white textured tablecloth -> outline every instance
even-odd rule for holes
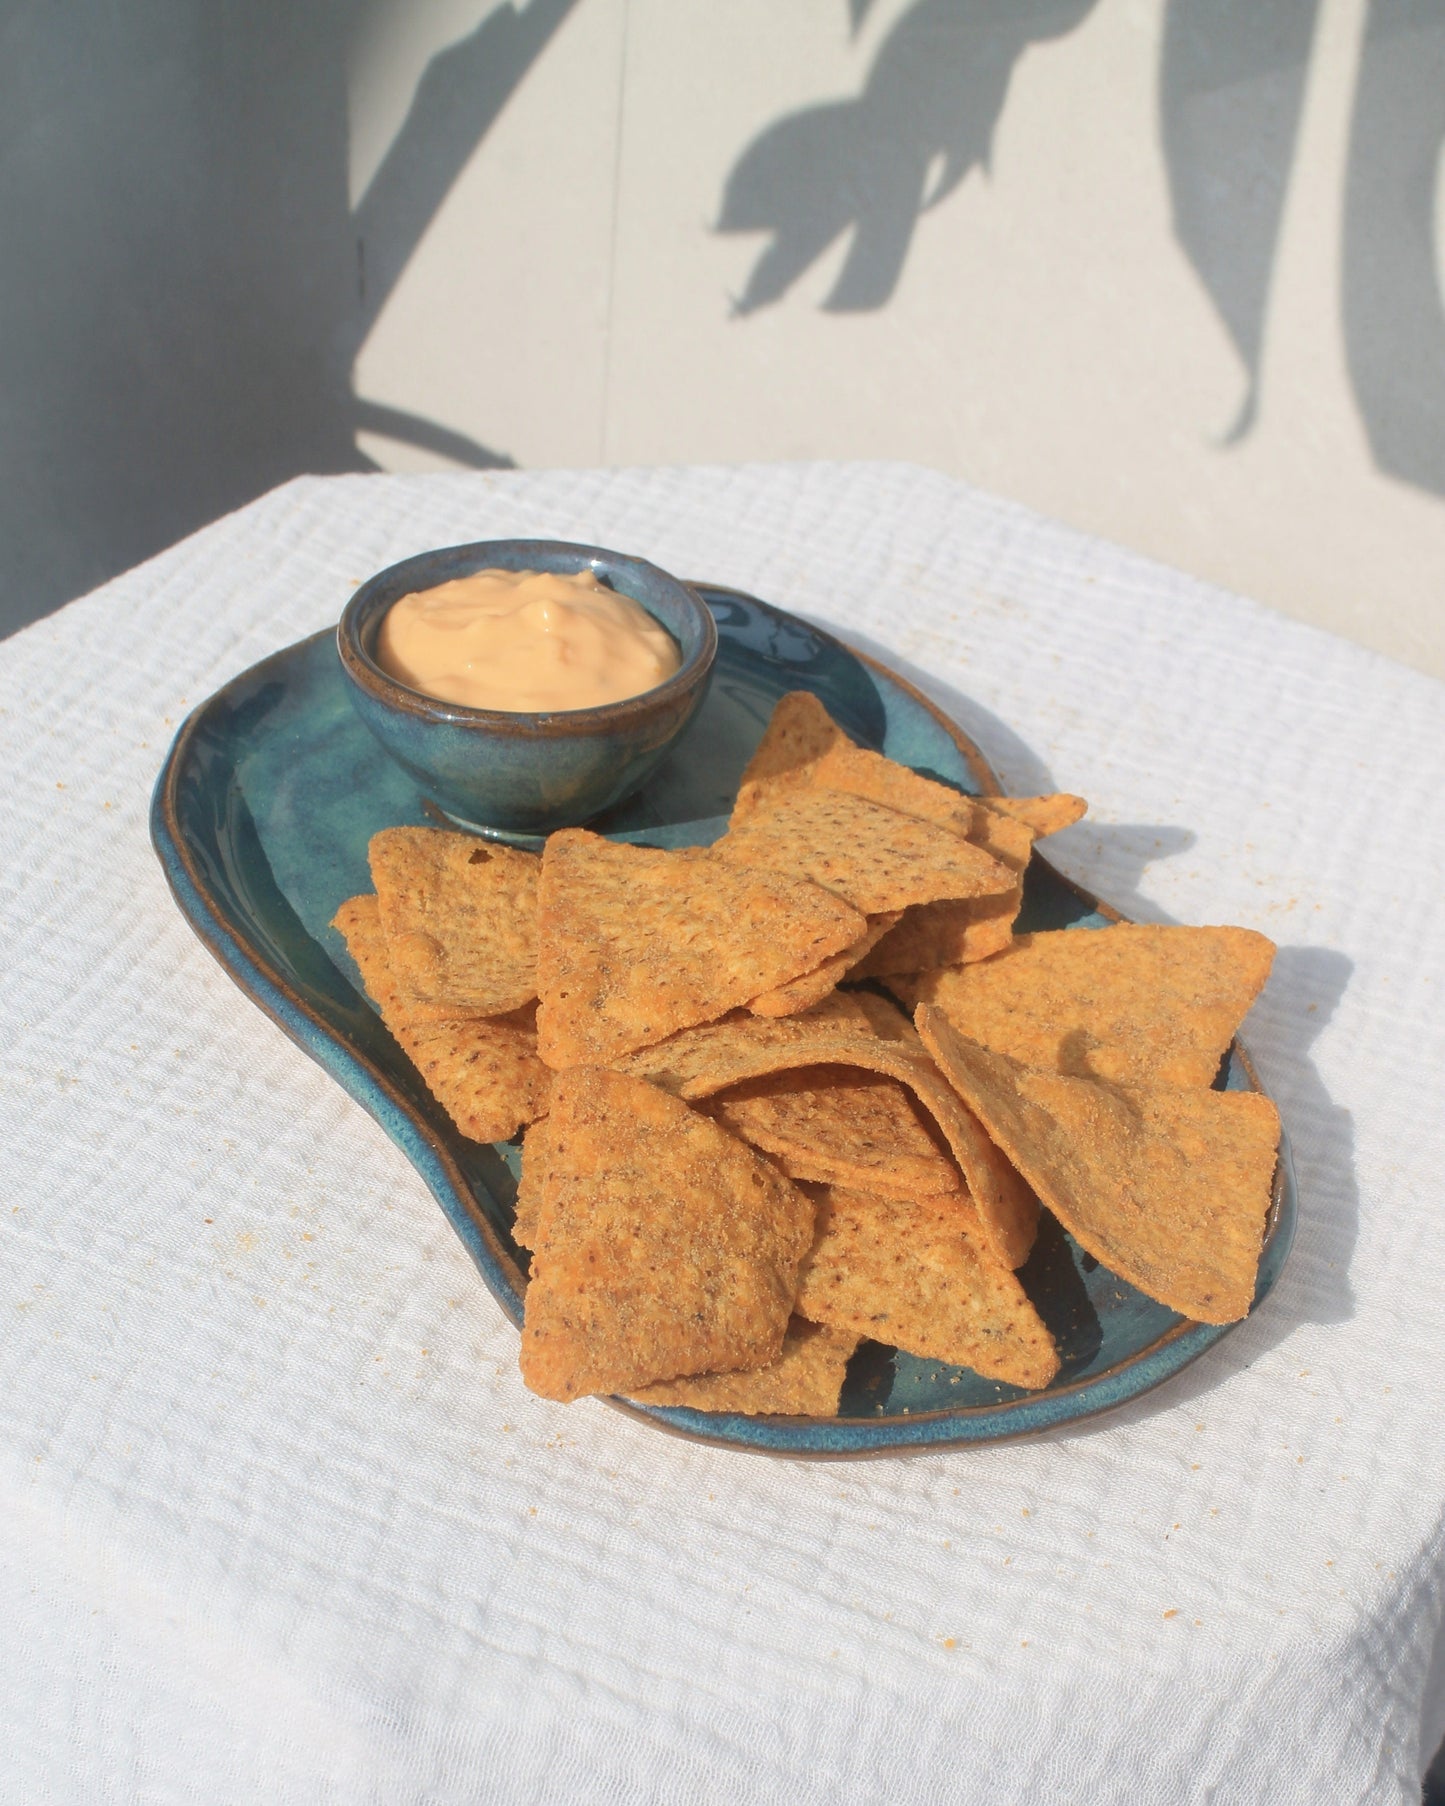
[[[310,480],[294,483],[0,646],[3,1077],[0,1081],[0,1799],[7,1804],[580,1802],[1412,1801],[1445,1717],[1442,1514],[1445,1497],[1445,686],[935,475],[893,464]],[[149,789],[185,711],[255,659],[335,619],[358,579],[430,545],[498,535],[562,535],[638,551],[680,573],[745,587],[881,651],[958,716],[1016,791],[1061,786],[1089,797],[1091,817],[1050,844],[1061,866],[1140,919],[1246,923],[1281,944],[1275,975],[1245,1030],[1293,1139],[1301,1194],[1296,1251],[1267,1307],[1166,1388],[1098,1424],[1023,1445],[844,1465],[787,1463],[674,1441],[589,1400],[564,1409],[523,1391],[507,1327],[433,1201],[383,1133],[231,985],[176,912],[146,838]]]

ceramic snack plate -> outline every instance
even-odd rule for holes
[[[182,913],[239,986],[379,1121],[431,1189],[506,1315],[520,1325],[528,1257],[510,1238],[521,1145],[482,1146],[459,1135],[375,1014],[331,920],[342,900],[370,888],[366,844],[378,828],[437,819],[411,780],[382,753],[350,707],[330,628],[273,655],[226,685],[183,724],[157,783],[151,816],[154,843]],[[1034,1394],[865,1341],[851,1362],[836,1418],[744,1417],[617,1402],[630,1414],[690,1438],[791,1456],[855,1456],[994,1441],[1068,1425],[1139,1396],[1180,1370],[1229,1331],[1191,1322],[1144,1296],[1091,1259],[1045,1214],[1036,1248],[1020,1277],[1060,1347],[1061,1371],[1047,1390]],[[712,690],[692,730],[639,795],[593,826],[619,839],[670,847],[709,843],[723,831],[741,773],[779,697],[791,690],[810,689],[858,742],[972,794],[998,788],[978,749],[910,685],[813,626],[742,593],[701,585],[721,636]],[[1118,918],[1035,857],[1028,871],[1020,929],[1103,928]],[[1287,1256],[1297,1204],[1287,1146],[1282,1145],[1254,1307],[1272,1289]],[[1217,1082],[1230,1089],[1260,1088],[1238,1043]]]

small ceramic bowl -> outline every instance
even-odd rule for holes
[[[351,598],[338,625],[338,650],[352,703],[372,735],[442,811],[466,827],[536,835],[591,820],[638,789],[688,726],[705,695],[716,655],[717,631],[710,609],[691,588],[642,559],[586,545],[540,540],[498,540],[428,551],[371,576]],[[682,663],[668,680],[634,697],[581,710],[510,712],[474,708],[432,698],[392,678],[375,662],[374,651],[382,616],[402,596],[489,568],[571,573],[590,568],[606,585],[636,601],[678,641]]]

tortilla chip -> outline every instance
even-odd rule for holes
[[[901,912],[894,911],[868,918],[866,931],[857,943],[822,963],[813,973],[806,974],[751,1001],[749,1007],[755,1014],[775,1017],[795,1014],[812,1007],[835,988],[837,984],[900,919]]]
[[[552,1073],[537,1057],[536,1007],[530,1005],[505,1015],[454,1022],[423,1022],[396,1037],[460,1132],[479,1143],[509,1140],[521,1127],[547,1112]]]
[[[1245,1317],[1252,1303],[1277,1154],[1279,1123],[1274,1105],[1261,1094],[1190,1088],[1122,1087],[1030,1069],[961,1037],[935,1008],[920,1008],[920,1027],[952,1082],[1081,1247],[1146,1295],[1194,1320],[1222,1324]]]
[[[785,785],[760,797],[748,814],[713,845],[712,851],[725,861],[803,876],[847,899],[867,916],[937,899],[996,895],[1011,888],[1014,876],[995,859],[951,830],[847,792]]]
[[[634,1402],[651,1405],[686,1406],[697,1410],[752,1415],[835,1416],[848,1362],[858,1343],[857,1335],[792,1318],[778,1359],[765,1368],[656,1383],[633,1393]]]
[[[884,978],[986,959],[1006,948],[1013,941],[1013,925],[1023,902],[1022,875],[1030,858],[1035,832],[1026,823],[992,809],[1000,799],[981,799],[972,839],[1002,865],[1016,873],[1013,885],[996,896],[925,903],[906,910],[900,923],[849,974],[854,978]]]
[[[916,974],[937,968],[977,962],[1005,950],[1014,940],[1014,923],[1022,904],[1022,888],[1017,886],[1000,897],[966,901],[945,901],[922,905],[904,912],[902,919],[848,974],[853,979],[878,978],[892,986],[895,976]]]
[[[860,938],[867,924],[848,903],[805,880],[733,865],[706,850],[667,851],[617,844],[584,830],[567,830],[550,836],[543,854],[539,940],[539,1052],[556,1068],[610,1060],[695,1024],[710,1021],[816,967]]]
[[[628,1057],[624,1069],[687,1099],[696,1099],[771,1073],[819,1065],[853,1066],[887,1075],[907,1085],[939,1127],[961,1169],[975,1203],[988,1246],[1005,1265],[1015,1269],[1028,1257],[1037,1228],[1038,1204],[1013,1168],[916,1041],[884,1039],[867,1021],[860,1003],[836,992],[812,1013],[783,1019],[743,1018],[688,1031],[663,1045]]]
[[[781,1019],[759,1018],[738,1010],[718,1021],[681,1032],[666,1041],[617,1058],[614,1069],[645,1080],[687,1100],[708,1096],[720,1089],[769,1072],[829,1061],[828,1047],[849,1046],[853,1036],[881,1039],[864,1010],[864,992],[834,991],[805,1013]],[[915,1047],[922,1048],[912,1025],[896,1011]]]
[[[811,1243],[813,1203],[762,1157],[678,1100],[643,1082],[600,1069],[583,1067],[556,1079],[546,1141],[548,1156],[522,1334],[521,1367],[526,1384],[540,1395],[565,1401],[592,1393],[632,1392],[659,1379],[768,1366],[781,1352],[802,1259]]]
[[[859,1011],[871,1031],[882,1039],[902,1042],[917,1052],[923,1052],[922,1044],[912,1020],[892,999],[865,989],[855,989],[846,994],[851,1009]]]
[[[535,999],[538,856],[460,833],[421,827],[397,827],[373,835],[368,852],[394,979],[418,1008],[444,1018],[499,1015]]]
[[[790,692],[779,700],[760,741],[742,775],[738,791],[736,815],[745,812],[761,790],[782,781],[811,782],[812,768],[832,747],[848,739],[816,696],[809,692]]]
[[[973,800],[876,752],[859,747],[839,728],[816,697],[806,692],[793,692],[781,699],[741,781],[732,820],[740,823],[773,788],[786,783],[813,785],[848,792],[967,835],[974,820]]]
[[[1210,1085],[1240,1023],[1268,975],[1275,948],[1267,938],[1248,929],[1225,927],[1140,926],[1121,924],[1097,931],[1074,929],[1016,936],[1010,949],[984,964],[930,973],[894,985],[910,1003],[933,1003],[957,1030],[983,1046],[1040,1069],[1125,1084],[1154,1085]]]
[[[512,1238],[520,1246],[530,1250],[535,1248],[544,1192],[550,1172],[552,1159],[548,1117],[544,1117],[527,1128],[521,1152],[521,1168],[516,1196]]]
[[[1081,819],[1087,811],[1088,805],[1084,799],[1068,793],[1023,798],[994,796],[977,799],[983,808],[993,813],[1018,820],[1040,838],[1057,832]]]
[[[552,1075],[538,1058],[534,1006],[487,1018],[438,1019],[414,1008],[392,976],[377,898],[365,894],[343,903],[334,921],[385,1024],[460,1132],[481,1143],[505,1140],[547,1110]]]
[[[733,1133],[769,1155],[787,1176],[796,1180],[841,1184],[901,1197],[963,1192],[962,1180],[937,1131],[903,1083],[882,1074],[846,1066],[806,1066],[768,1075],[716,1094],[706,1106],[707,1113]]]
[[[901,1200],[830,1186],[814,1193],[818,1208],[815,1245],[803,1267],[797,1309],[808,1318],[884,1342],[919,1357],[969,1367],[986,1377],[1033,1390],[1047,1386],[1059,1369],[1054,1342],[1013,1273],[996,1262],[983,1242],[974,1213],[958,1195]]]

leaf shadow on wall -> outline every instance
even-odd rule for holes
[[[431,60],[406,119],[354,214],[348,194],[347,50],[373,0],[298,7],[287,0],[136,0],[119,10],[92,0],[64,9],[25,0],[0,12],[0,243],[0,633],[19,627],[295,475],[376,468],[356,448],[357,429],[370,429],[476,468],[507,466],[512,460],[459,431],[357,398],[352,380],[356,355],[448,191],[577,0],[537,0],[492,6],[475,30]]]
[[[951,195],[974,167],[987,169],[994,135],[1015,67],[1029,44],[1064,35],[1083,22],[1096,0],[919,0],[895,24],[879,46],[860,95],[793,112],[764,129],[740,155],[726,180],[717,231],[770,234],[733,308],[742,317],[777,301],[845,234],[852,234],[847,253],[824,307],[839,312],[876,310],[888,304],[899,280],[919,215]],[[870,0],[850,0],[855,30]]]
[[[1165,16],[1159,80],[1160,130],[1170,192],[1174,233],[1209,295],[1245,367],[1246,390],[1224,443],[1233,444],[1247,435],[1257,416],[1262,340],[1287,185],[1294,157],[1318,0],[1273,0],[1263,7],[1254,0],[1169,0]]]
[[[1437,239],[1445,137],[1445,15],[1434,0],[1370,0],[1352,126],[1344,211],[1342,314],[1349,375],[1375,463],[1382,472],[1434,493],[1445,494],[1445,306],[1445,262]]]

